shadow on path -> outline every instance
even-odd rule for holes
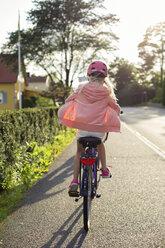
[[[57,248],[62,247],[63,244],[71,234],[71,232],[75,225],[79,220],[82,215],[82,205],[84,204],[81,204],[70,216],[59,229],[58,231],[54,233],[51,239],[44,245],[40,248],[48,248],[52,247]],[[87,234],[83,228],[81,228],[74,236],[67,245],[66,248],[73,248],[75,244],[76,246],[76,248],[81,247]],[[53,246],[52,245],[57,239],[57,243]]]
[[[45,174],[42,179],[39,180],[29,191],[26,197],[21,205],[26,205],[35,203],[49,198],[66,190],[66,187],[59,189],[58,185],[59,185],[65,181],[65,179],[72,175],[73,171],[73,161],[74,157],[70,157],[64,164],[61,164],[61,166],[57,168],[52,170],[52,172],[48,172],[48,174]],[[53,187],[54,189],[55,190],[51,193],[46,193],[52,189]],[[52,169],[50,166],[50,170]]]

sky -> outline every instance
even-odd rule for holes
[[[139,43],[143,41],[144,35],[146,31],[149,26],[153,26],[160,22],[165,22],[165,0],[105,0],[106,3],[111,13],[115,14],[119,17],[120,21],[118,25],[115,29],[116,33],[120,39],[118,44],[119,50],[118,52],[119,56],[129,60],[130,62],[137,63],[138,59],[138,51],[137,47]]]
[[[137,47],[139,43],[143,40],[144,35],[147,28],[165,20],[165,0],[105,0],[105,4],[111,14],[116,14],[120,21],[114,28],[113,26],[113,31],[117,34],[120,39],[117,45],[119,50],[114,54],[126,59],[130,62],[137,63],[138,61],[138,51]],[[8,36],[8,33],[17,30],[18,24],[18,9],[20,12],[20,23],[21,29],[30,27],[30,23],[28,23],[26,19],[28,11],[33,7],[32,0],[0,0],[0,48],[4,42],[5,43]]]
[[[26,21],[27,11],[31,9],[33,7],[32,0],[0,0],[0,48],[2,44],[6,42],[6,38],[8,37],[8,33],[13,31],[17,30],[18,26],[18,11],[20,11],[21,21],[21,28],[27,28],[30,24]]]

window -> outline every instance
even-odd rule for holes
[[[0,104],[6,103],[7,101],[7,93],[3,91],[0,91]]]
[[[3,101],[3,96],[1,91],[0,94],[0,105]]]

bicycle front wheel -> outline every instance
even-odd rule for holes
[[[91,223],[91,208],[92,194],[91,196],[92,192],[92,168],[93,167],[89,166],[88,177],[88,195],[84,196],[83,204],[84,226],[85,231],[88,231],[90,227]]]

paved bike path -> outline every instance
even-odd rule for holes
[[[76,142],[71,143],[66,149],[51,166],[48,174],[45,174],[43,178],[36,183],[28,193],[26,197],[9,218],[4,223],[0,230],[0,241],[2,238],[2,244],[0,247],[7,248],[74,248],[72,247],[95,248],[105,247],[124,248],[144,247],[151,248],[165,248],[165,161],[139,140],[122,125],[122,134],[110,134],[108,141],[106,142],[107,158],[107,164],[112,165],[112,179],[102,179],[99,186],[99,192],[103,195],[98,199],[94,199],[92,206],[92,226],[90,231],[86,234],[83,228],[82,205],[82,199],[77,204],[73,198],[69,198],[67,192],[67,188],[72,178],[73,168],[73,160],[76,149]]]

